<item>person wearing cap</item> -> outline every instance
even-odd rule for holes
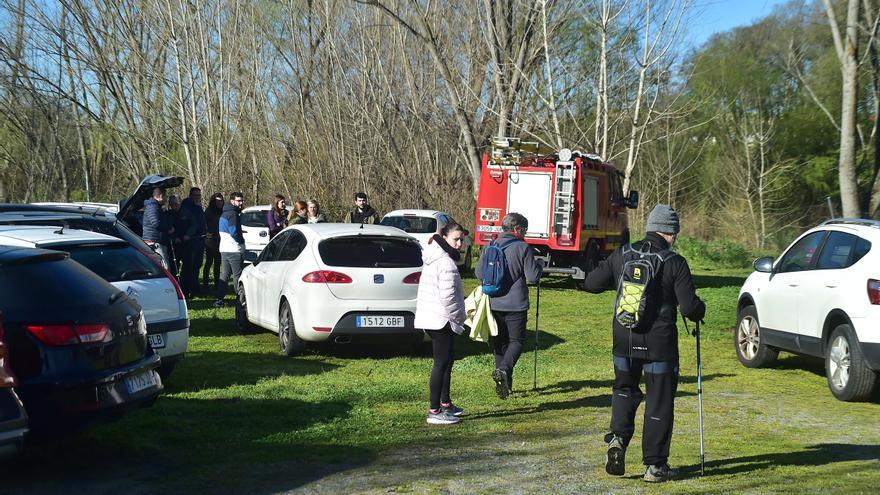
[[[373,207],[368,202],[367,195],[362,192],[358,192],[354,195],[355,205],[346,215],[343,223],[378,224],[380,219],[379,215]]]
[[[617,249],[585,278],[585,289],[589,292],[597,293],[610,289],[616,289],[626,262],[641,255],[633,251],[655,253],[660,262],[655,274],[655,281],[645,296],[652,311],[646,313],[636,330],[628,330],[614,318],[613,323],[613,362],[615,373],[612,391],[612,405],[610,431],[604,436],[607,444],[606,467],[608,474],[620,476],[625,473],[625,451],[634,433],[635,416],[642,399],[646,402],[643,425],[642,440],[643,463],[646,467],[643,481],[658,482],[674,479],[679,472],[668,465],[674,417],[674,400],[678,384],[679,366],[677,311],[693,321],[701,321],[705,314],[705,304],[696,294],[690,269],[685,258],[671,250],[680,231],[679,214],[669,205],[657,204],[649,214],[644,239]],[[640,387],[641,373],[645,374],[646,394],[642,393]]]

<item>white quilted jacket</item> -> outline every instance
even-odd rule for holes
[[[440,330],[448,323],[456,334],[462,334],[464,330],[463,324],[465,319],[464,298],[462,283],[456,264],[446,252],[432,240],[424,250],[422,254],[424,264],[418,290],[416,312],[414,326],[421,329],[430,330]]]

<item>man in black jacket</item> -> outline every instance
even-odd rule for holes
[[[370,204],[369,206],[367,196],[364,192],[359,192],[354,195],[355,201],[355,205],[346,215],[343,223],[378,224],[380,220],[379,216],[375,209]]]
[[[650,212],[646,228],[647,234],[643,240],[617,249],[594,270],[587,275],[585,285],[586,291],[598,293],[618,286],[625,262],[632,259],[634,250],[658,254],[662,261],[656,271],[654,284],[644,297],[647,302],[645,314],[634,330],[627,329],[615,318],[613,322],[613,361],[615,372],[612,399],[611,431],[604,437],[608,446],[606,470],[611,475],[623,475],[625,451],[634,433],[634,422],[637,409],[644,396],[639,386],[642,373],[645,373],[646,397],[642,442],[643,462],[646,466],[643,481],[658,482],[673,479],[678,473],[667,464],[673,428],[675,394],[677,389],[679,364],[677,322],[677,307],[688,318],[695,321],[703,320],[706,305],[696,296],[692,276],[686,259],[671,250],[680,230],[678,213],[668,205],[659,204]]]

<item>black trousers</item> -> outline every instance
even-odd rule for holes
[[[432,338],[433,356],[433,365],[429,381],[430,401],[430,409],[439,409],[442,403],[451,403],[450,392],[451,372],[454,361],[454,340],[456,335],[448,324],[440,330],[427,330],[428,335]]]
[[[636,412],[642,400],[646,397],[646,406],[644,414],[642,442],[643,460],[644,465],[664,464],[668,460],[674,421],[674,400],[677,389],[679,372],[678,361],[651,361],[640,359],[614,356],[615,377],[612,394],[611,432],[604,438],[608,443],[614,434],[621,436],[624,441],[624,445],[628,445],[634,433],[634,424]],[[639,386],[644,371],[646,394],[643,394]]]
[[[527,311],[506,312],[493,310],[492,313],[498,325],[498,335],[492,339],[496,368],[507,372],[510,387],[512,390],[513,370],[522,352],[525,339],[527,316]]]
[[[191,239],[181,244],[184,248],[182,252],[183,258],[182,269],[180,279],[182,290],[188,299],[198,287],[198,276],[199,270],[202,265],[204,254],[204,241],[200,239]]]
[[[203,270],[203,283],[206,287],[209,281],[208,276],[210,271],[213,271],[213,278],[215,286],[219,285],[219,278],[221,262],[219,248],[218,244],[212,240],[211,242],[205,242],[205,262]]]

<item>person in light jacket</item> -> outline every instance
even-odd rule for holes
[[[452,403],[450,396],[451,372],[454,360],[454,338],[464,332],[463,324],[465,319],[464,296],[461,279],[456,265],[462,241],[467,232],[461,225],[451,222],[442,228],[439,234],[435,234],[429,241],[423,252],[423,268],[419,284],[415,320],[415,327],[426,330],[432,341],[433,353],[433,366],[429,380],[430,400],[430,408],[427,415],[427,424],[453,424],[458,422],[463,410]]]

